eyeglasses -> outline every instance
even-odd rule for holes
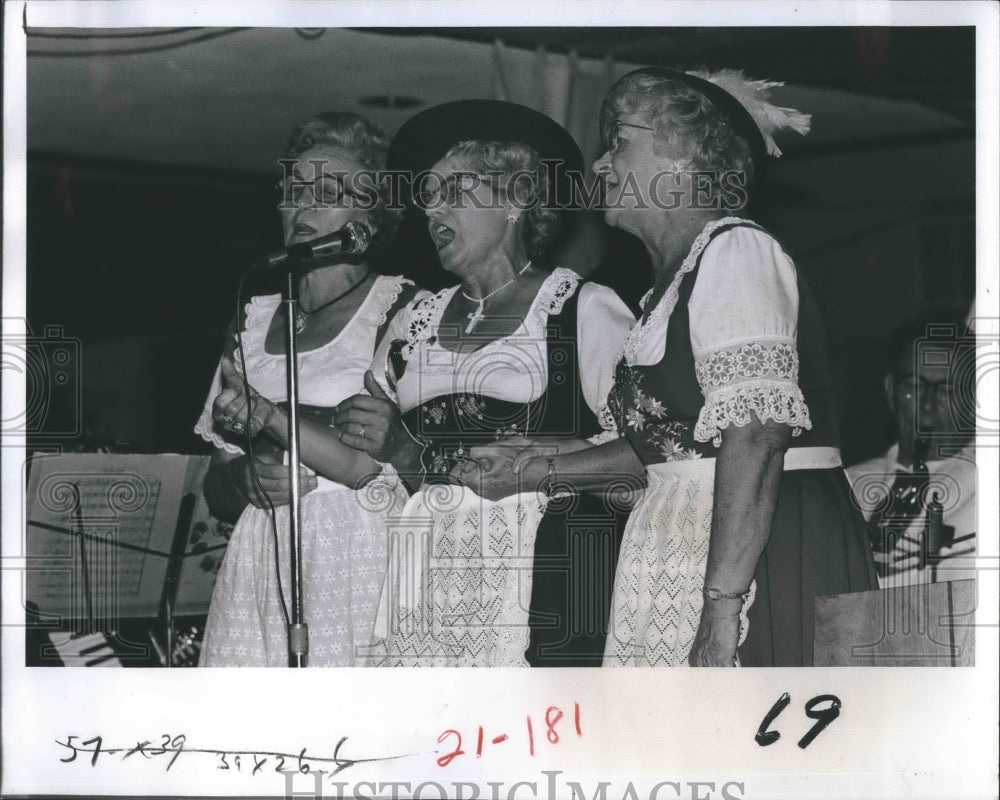
[[[300,208],[307,189],[311,194],[315,207],[344,207],[344,197],[357,197],[356,193],[349,189],[342,178],[334,175],[324,174],[312,181],[297,179],[292,174],[278,179],[274,185],[276,201],[280,207],[287,208],[292,206]]]
[[[655,129],[650,126],[632,123],[628,123],[620,121],[616,121],[612,126],[608,142],[608,152],[613,155],[617,154],[622,151],[629,140],[624,138],[620,134],[620,127],[628,127],[651,131]]]
[[[443,204],[453,207],[457,205],[460,197],[467,195],[483,184],[488,185],[492,192],[497,195],[500,191],[500,187],[495,184],[492,177],[469,172],[460,172],[449,176],[442,180],[432,175],[425,180],[415,198],[420,207],[426,209],[438,208]]]
[[[950,377],[937,381],[931,381],[924,378],[910,374],[896,375],[896,386],[908,400],[916,397],[932,399],[937,403],[943,399],[954,400],[961,393],[959,388]]]

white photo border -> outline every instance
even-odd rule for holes
[[[355,764],[323,780],[323,795],[366,796],[409,796],[395,781],[424,797],[453,796],[492,798],[570,797],[574,781],[590,798],[604,786],[607,798],[637,798],[711,797],[765,798],[980,797],[996,795],[998,633],[997,441],[980,439],[980,577],[975,668],[936,669],[608,670],[349,670],[292,672],[276,670],[26,670],[21,612],[22,445],[11,438],[2,446],[3,534],[3,794],[278,796],[316,790],[313,775],[258,774],[211,753],[184,753],[169,771],[141,753],[128,760],[104,759],[92,767],[87,753],[64,765],[71,750],[56,743],[74,734],[79,742],[101,735],[105,748],[186,736],[186,749],[284,751],[331,759],[342,736],[340,760],[394,759]],[[245,26],[318,27],[540,26],[757,25],[975,25],[977,69],[977,320],[980,333],[998,339],[998,187],[999,67],[996,5],[976,2],[855,3],[469,2],[348,2],[216,2],[166,4],[155,2],[29,2],[4,5],[4,95],[3,335],[16,335],[25,316],[26,42],[21,19],[37,27]],[[843,702],[840,718],[806,750],[795,744],[814,724],[802,711],[806,700],[833,693]],[[792,702],[772,728],[782,732],[782,741],[762,749],[753,737],[769,708],[786,692]],[[23,375],[3,374],[3,420],[25,406]],[[512,747],[474,755],[478,726],[489,734],[508,733]],[[561,708],[560,746],[544,741],[546,709]],[[455,742],[448,729],[462,734],[466,755],[444,768],[435,761]],[[526,718],[536,722],[536,755],[528,755]],[[995,376],[979,402],[997,408]],[[582,735],[576,735],[572,719],[578,703]]]

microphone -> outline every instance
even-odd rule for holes
[[[281,266],[289,262],[294,265],[309,260],[337,254],[357,255],[366,252],[372,241],[372,230],[363,222],[355,220],[349,222],[338,231],[315,238],[309,241],[292,245],[264,257],[259,263],[264,268]]]

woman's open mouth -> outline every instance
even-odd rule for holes
[[[449,245],[455,237],[455,232],[451,229],[444,225],[439,223],[432,223],[429,227],[429,231],[434,244],[437,250],[440,251]]]

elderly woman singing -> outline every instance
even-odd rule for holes
[[[335,255],[314,259],[302,273],[294,322],[298,336],[301,412],[303,587],[305,617],[311,628],[309,666],[354,666],[370,642],[386,561],[384,525],[379,519],[394,499],[406,498],[396,480],[367,456],[342,444],[329,426],[335,404],[361,389],[364,375],[392,314],[417,294],[410,280],[375,274],[366,258]],[[286,666],[289,658],[287,637],[290,542],[288,467],[283,464],[287,447],[285,310],[279,294],[251,296],[232,330],[195,432],[217,447],[204,483],[205,496],[217,517],[237,521],[213,593],[201,659],[202,666]],[[277,200],[286,246],[302,243],[336,231],[355,219],[373,228],[375,248],[391,240],[400,216],[389,209],[388,185],[375,182],[373,176],[384,168],[389,139],[382,129],[359,114],[328,112],[305,121],[292,132],[286,153],[286,170],[277,183]],[[250,396],[244,391],[243,366],[250,385]]]
[[[383,606],[387,622],[386,663],[396,665],[514,666],[526,665],[600,665],[617,540],[614,511],[599,498],[552,503],[534,486],[494,502],[463,485],[466,473],[480,466],[469,459],[470,448],[514,436],[586,437],[602,430],[598,419],[612,383],[614,359],[634,318],[610,288],[583,282],[573,270],[554,266],[549,258],[569,194],[570,171],[582,169],[582,157],[571,135],[545,115],[516,104],[492,101],[458,101],[426,110],[406,123],[394,138],[388,165],[419,178],[419,205],[442,266],[460,282],[398,314],[386,339],[395,341],[385,361],[375,360],[376,372],[388,371],[399,408],[368,381],[371,397],[357,396],[339,405],[336,421],[345,442],[392,464],[418,488],[390,532],[394,548]],[[604,520],[591,539],[575,538],[595,517]],[[603,600],[587,604],[595,583],[604,587]],[[575,515],[576,527],[569,532],[566,518]]]
[[[617,570],[605,665],[809,665],[813,659],[814,597],[876,588],[872,557],[840,460],[834,401],[817,306],[788,255],[766,230],[739,215],[767,155],[781,154],[770,135],[782,127],[807,132],[809,117],[767,103],[768,82],[751,82],[735,71],[707,75],[647,67],[623,76],[606,95],[599,119],[606,151],[593,166],[607,189],[605,221],[640,238],[651,256],[655,282],[642,301],[643,313],[624,345],[609,402],[620,439],[600,446],[557,455],[526,447],[506,461],[522,482],[544,481],[546,473],[577,474],[576,486],[600,486],[605,472],[644,468],[648,485],[628,520]],[[484,493],[495,497],[511,489],[495,468]],[[502,449],[472,453],[503,461]]]

